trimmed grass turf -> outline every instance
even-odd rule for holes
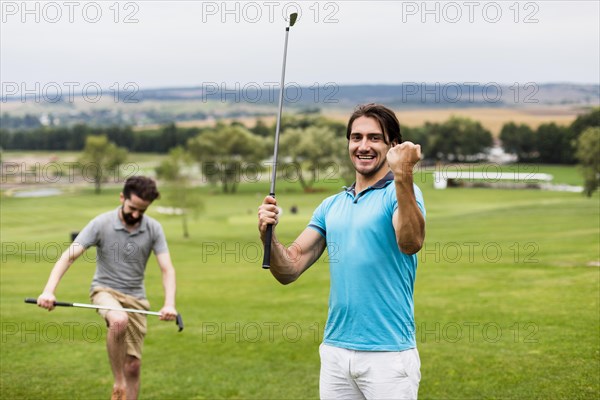
[[[433,190],[425,177],[420,182],[428,209],[426,247],[420,252],[415,297],[417,339],[422,361],[421,399],[538,398],[596,398],[600,388],[599,267],[588,266],[599,261],[599,226],[598,195],[591,199],[570,193],[476,189]],[[187,328],[178,334],[175,325],[150,318],[142,369],[142,399],[207,399],[218,398],[293,399],[318,397],[319,346],[326,317],[329,279],[327,264],[321,260],[291,286],[281,286],[261,267],[262,251],[256,228],[256,209],[268,190],[267,184],[242,185],[237,196],[210,193],[210,189],[202,190],[206,211],[190,224],[191,239],[183,239],[179,217],[159,215],[151,207],[149,214],[159,219],[165,228],[178,276],[178,306]],[[93,311],[62,308],[49,313],[22,302],[24,297],[39,295],[60,248],[65,248],[70,232],[78,230],[93,216],[117,206],[118,190],[110,189],[98,197],[90,191],[38,199],[2,198],[1,211],[2,266],[1,271],[1,379],[0,398],[108,398],[112,381],[104,345],[105,330],[101,319]],[[322,186],[324,193],[300,194],[297,185],[283,182],[278,188],[278,199],[285,212],[276,233],[283,242],[291,242],[306,224],[315,206],[339,185]],[[94,270],[92,254],[74,264],[58,288],[58,299],[88,303],[87,292]],[[148,266],[146,286],[153,309],[160,309],[162,294],[159,269],[153,258]],[[300,209],[297,215],[287,212],[293,203]]]

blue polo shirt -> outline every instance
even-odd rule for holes
[[[324,343],[341,348],[365,351],[401,351],[416,347],[414,317],[413,294],[417,263],[417,255],[405,255],[399,250],[391,218],[397,207],[396,191],[391,171],[380,181],[358,194],[354,193],[354,185],[342,192],[325,199],[315,211],[308,226],[318,231],[326,240],[329,258],[331,282],[328,317],[324,335]],[[425,217],[424,198],[419,188],[413,185],[417,204]]]

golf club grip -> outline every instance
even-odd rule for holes
[[[59,302],[55,301],[54,304],[56,306],[72,307],[74,305],[71,303],[63,302]],[[37,304],[37,299],[33,298],[26,298],[24,303]]]
[[[265,237],[264,251],[264,255],[262,267],[264,269],[269,269],[270,267],[271,245],[272,239],[273,225],[269,224],[267,227]]]
[[[179,328],[179,332],[181,332],[184,328],[183,320],[182,319],[181,314],[177,314],[176,319],[176,323]]]

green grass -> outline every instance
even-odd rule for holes
[[[600,391],[599,218],[599,196],[588,199],[579,194],[518,190],[462,189],[433,190],[431,181],[418,182],[423,190],[428,214],[426,245],[420,254],[415,294],[417,339],[422,362],[421,399],[596,399]],[[241,185],[237,196],[220,194],[209,187],[201,190],[205,211],[190,223],[191,238],[183,239],[180,218],[157,214],[155,205],[148,212],[164,225],[178,277],[178,306],[187,328],[178,334],[175,325],[150,318],[144,352],[141,394],[145,399],[293,399],[318,398],[319,348],[327,312],[329,281],[327,264],[321,260],[291,286],[281,286],[260,266],[262,253],[256,226],[256,209],[269,189],[266,184]],[[49,313],[23,303],[23,298],[40,294],[59,249],[66,246],[71,232],[79,230],[92,216],[117,206],[118,189],[108,189],[96,197],[90,188],[61,196],[36,199],[1,198],[2,265],[0,272],[1,326],[0,397],[8,399],[108,398],[112,381],[105,350],[103,321],[92,311],[62,308]],[[282,242],[291,242],[309,220],[315,205],[342,183],[317,185],[322,192],[307,194],[299,192],[297,184],[282,182],[278,187],[278,203],[285,209],[277,233]],[[95,266],[91,255],[75,263],[60,284],[57,298],[88,303],[87,293]],[[162,297],[160,273],[153,258],[147,268],[146,286],[153,309],[160,308]],[[293,203],[300,209],[297,215],[287,212]],[[576,173],[565,170],[566,181]]]

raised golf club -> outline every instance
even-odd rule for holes
[[[78,303],[60,302],[56,301],[53,305],[60,307],[73,307],[93,309],[100,309],[116,311],[121,311],[131,313],[137,313],[142,314],[159,316],[162,315],[158,312],[137,309],[127,308],[121,308],[108,306],[94,305],[90,304]],[[177,313],[176,319],[176,323],[179,328],[180,333],[184,327],[181,315]],[[33,298],[26,298],[24,303],[33,304],[37,304],[37,299]]]
[[[281,77],[279,99],[279,104],[276,125],[273,160],[273,167],[270,188],[270,196],[275,197],[275,190],[278,153],[281,118],[284,94],[285,74],[287,51],[288,39],[290,27],[294,26],[298,15],[297,13],[291,13],[289,19],[289,24],[286,28],[284,47],[282,71]],[[271,245],[273,226],[268,224],[266,232],[264,250],[264,255],[262,267],[264,269],[269,269],[270,266]]]

